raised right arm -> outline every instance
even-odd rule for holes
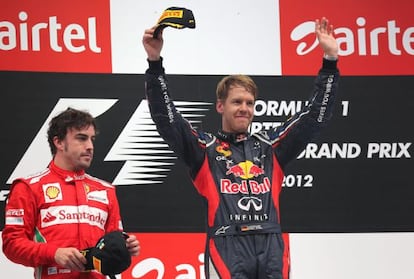
[[[163,43],[162,33],[158,34],[158,38],[153,38],[153,33],[155,28],[145,30],[143,38],[143,44],[148,56],[148,60],[149,66],[145,75],[145,90],[151,116],[162,138],[166,141],[169,146],[176,154],[190,169],[191,177],[194,179],[205,158],[205,142],[203,142],[203,134],[196,131],[190,124],[177,110],[170,95],[168,83],[162,63],[162,58],[160,55]]]

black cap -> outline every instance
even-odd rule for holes
[[[84,250],[82,252],[87,260],[87,264],[85,266],[86,270],[91,270],[95,269],[105,275],[109,275],[114,279],[113,275],[121,273],[129,267],[131,263],[131,256],[126,246],[126,238],[128,238],[128,235],[122,232],[118,231],[114,231],[104,235],[104,236],[99,239],[95,247],[91,247]]]
[[[190,28],[195,29],[195,20],[192,11],[188,9],[180,7],[171,7],[166,9],[158,20],[156,29],[155,29],[153,37],[157,38],[160,31],[166,27],[170,26],[177,29]]]

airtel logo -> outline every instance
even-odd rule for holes
[[[175,271],[170,273],[166,271],[165,264],[159,259],[154,257],[145,259],[136,264],[133,268],[131,274],[132,278],[145,278],[146,275],[155,271],[157,275],[156,277],[157,279],[168,278],[178,278],[201,279],[205,279],[204,264],[204,253],[200,253],[198,257],[199,263],[200,261],[200,266],[196,267],[190,264],[181,263],[175,266]]]
[[[0,50],[8,51],[16,49],[23,51],[40,51],[44,48],[48,47],[55,52],[62,52],[64,49],[73,53],[81,53],[88,49],[92,52],[97,53],[101,53],[101,47],[97,46],[96,17],[89,17],[87,20],[87,26],[85,29],[82,25],[75,23],[71,23],[63,27],[56,16],[50,16],[47,22],[40,22],[30,25],[28,23],[29,16],[25,11],[21,11],[18,15],[19,22],[18,26],[9,21],[0,21]],[[30,40],[31,44],[29,45]]]
[[[379,26],[369,31],[366,27],[367,20],[363,17],[358,17],[356,20],[356,30],[346,27],[340,27],[333,29],[339,46],[339,56],[347,56],[355,53],[361,56],[371,55],[372,57],[388,51],[390,55],[399,56],[403,54],[414,55],[414,50],[413,46],[414,40],[414,27],[409,27],[404,30],[397,26],[396,20],[391,20],[387,21],[386,26]],[[305,55],[311,52],[317,47],[318,43],[317,39],[311,44],[299,41],[303,40],[307,35],[314,34],[315,22],[309,21],[300,24],[294,28],[290,34],[291,41],[299,42],[295,52],[299,55]],[[386,40],[388,49],[380,49],[380,40]]]

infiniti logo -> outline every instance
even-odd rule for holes
[[[243,197],[238,201],[238,205],[240,209],[247,211],[249,211],[251,206],[253,206],[255,210],[256,211],[260,211],[262,208],[262,200],[256,197]]]

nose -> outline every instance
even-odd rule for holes
[[[91,149],[93,150],[94,148],[94,143],[92,139],[88,139],[86,142],[86,147],[88,150]]]
[[[246,102],[242,102],[240,107],[240,111],[245,112],[248,110],[248,104]]]

